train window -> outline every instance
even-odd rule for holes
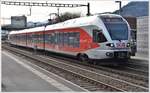
[[[38,34],[38,38],[36,39],[38,39],[38,43],[41,43],[41,36],[42,35]]]
[[[51,43],[54,44],[55,42],[55,34],[53,32],[51,35]]]
[[[65,35],[65,33],[63,32],[61,33],[60,34],[60,38],[59,36],[60,40],[60,44],[63,45],[65,44],[65,39],[64,41]]]
[[[66,32],[68,33],[65,33],[65,38],[66,40],[65,39],[65,44],[69,46],[69,40],[70,32]]]
[[[51,44],[51,34],[48,34],[48,43]]]
[[[59,43],[60,44],[61,44],[62,38],[61,36],[63,35],[60,33],[59,34],[59,41],[58,39]]]
[[[57,36],[57,43],[60,44],[60,33],[58,33]]]
[[[49,35],[45,34],[45,39],[44,37],[45,43],[48,43],[48,36]]]
[[[73,33],[69,33],[69,45],[72,46],[73,46],[74,40],[74,38]]]
[[[57,33],[54,33],[54,44],[57,44]]]
[[[51,43],[52,45],[52,34],[49,34],[50,45]]]
[[[55,34],[55,44],[58,44],[58,38],[59,40],[58,36],[59,36],[58,32],[56,33]]]
[[[79,32],[75,32],[74,35],[75,33],[74,43],[74,47],[79,47],[79,40],[80,36]]]
[[[49,44],[50,41],[49,34],[45,34],[45,43]]]
[[[64,34],[62,33],[60,33],[60,44],[62,44],[63,46],[64,42]]]
[[[51,44],[51,34],[45,34],[46,42],[49,44]]]
[[[20,37],[23,43],[24,37],[24,35],[21,35]]]
[[[68,45],[74,47],[79,47],[79,39],[80,35],[79,37],[79,32],[70,32],[72,33],[68,33]]]
[[[20,37],[21,41],[25,40],[24,39],[24,36],[22,34]]]
[[[36,37],[37,43],[40,43],[39,36],[39,34],[37,34]]]
[[[37,34],[37,43],[41,43],[39,41],[39,35],[41,34]]]
[[[100,30],[94,29],[93,32],[93,42],[102,43],[102,42],[106,42],[107,41],[103,33],[102,34],[102,30]]]
[[[68,34],[66,33],[64,33],[64,44],[67,45],[68,43]]]
[[[32,43],[32,34],[29,34],[29,42]]]
[[[123,19],[119,17],[112,17],[114,18],[106,17],[101,17],[104,23],[105,22],[110,22],[108,23],[113,22],[123,22]]]

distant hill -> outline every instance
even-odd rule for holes
[[[123,7],[122,6],[122,10],[121,15],[124,16],[138,17],[141,16],[148,16],[148,13],[149,9],[148,11],[149,7],[149,2],[147,1],[134,1],[129,3]],[[118,14],[120,12],[117,10],[112,13]]]

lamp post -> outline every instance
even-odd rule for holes
[[[120,1],[115,1],[115,3],[119,3],[119,15],[121,15],[121,14],[122,8],[121,10],[122,2]]]

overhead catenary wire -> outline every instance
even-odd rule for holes
[[[90,3],[87,3],[87,5],[85,4],[70,4],[56,3],[49,3],[45,2],[47,3],[32,2],[21,2],[7,1],[1,1],[1,4],[10,5],[24,6],[32,6],[30,7],[35,6],[48,7],[67,7],[71,8],[76,7],[87,7],[87,16],[91,15],[90,14]]]

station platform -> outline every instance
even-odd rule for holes
[[[41,69],[37,67],[32,65],[32,66],[27,63],[27,60],[24,59],[10,53],[4,50],[2,52],[2,92],[84,92],[88,91],[84,89],[79,86],[72,83],[71,82],[64,79],[58,76],[43,69]]]
[[[136,54],[136,56],[131,56],[131,60],[132,59],[136,62],[141,63],[147,65],[149,65],[149,55]]]
[[[149,61],[149,58],[147,57],[133,56],[132,55],[131,59],[143,60],[145,62]]]
[[[148,62],[149,58],[149,54],[146,53],[142,53],[138,52],[134,55],[136,56],[131,57],[135,59],[147,60]],[[147,49],[147,51],[148,51],[148,50]]]

